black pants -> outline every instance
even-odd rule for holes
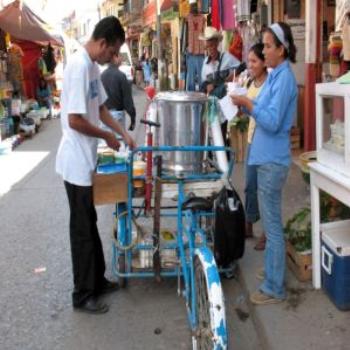
[[[79,306],[89,297],[97,294],[105,282],[104,274],[105,272],[105,264],[102,245],[99,235],[97,225],[97,216],[93,201],[93,195],[92,186],[79,186],[71,184],[65,181],[64,183],[68,197],[70,210],[70,237],[74,284],[74,289],[72,296],[74,306]]]

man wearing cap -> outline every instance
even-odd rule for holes
[[[201,90],[209,95],[213,95],[219,98],[223,98],[226,94],[225,81],[229,80],[233,71],[240,66],[240,61],[234,56],[227,52],[220,52],[218,47],[223,37],[221,33],[214,28],[209,26],[204,30],[204,35],[199,37],[200,40],[205,40],[205,46],[207,51],[207,55],[204,60],[201,73],[201,77],[202,81]],[[228,145],[227,134],[227,120],[221,124],[221,129],[225,145]]]
[[[240,65],[240,61],[234,56],[227,52],[220,52],[218,47],[223,37],[221,33],[216,28],[208,26],[204,31],[204,35],[199,37],[200,40],[204,40],[207,52],[207,56],[205,57],[201,72],[202,84],[201,91],[214,95],[221,98],[223,93],[222,89],[225,81],[233,71],[236,68]]]

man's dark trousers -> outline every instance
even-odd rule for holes
[[[105,263],[102,245],[99,235],[97,225],[97,216],[93,201],[93,190],[92,186],[79,186],[71,184],[65,181],[64,183],[68,197],[70,209],[70,237],[74,284],[74,290],[72,294],[73,302],[74,306],[82,305],[87,298],[98,294],[104,283]]]

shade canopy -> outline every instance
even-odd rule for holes
[[[46,44],[50,42],[52,45],[64,46],[62,36],[51,26],[44,21],[33,12],[31,10],[23,1],[15,0],[0,10],[0,28],[4,31],[8,33],[13,37],[17,39],[26,40],[39,43]]]

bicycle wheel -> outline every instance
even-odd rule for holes
[[[194,262],[195,272],[196,313],[197,319],[197,328],[192,338],[193,342],[193,349],[198,350],[222,350],[227,349],[227,332],[225,310],[224,299],[219,275],[213,255],[209,248],[201,248],[196,249]]]

